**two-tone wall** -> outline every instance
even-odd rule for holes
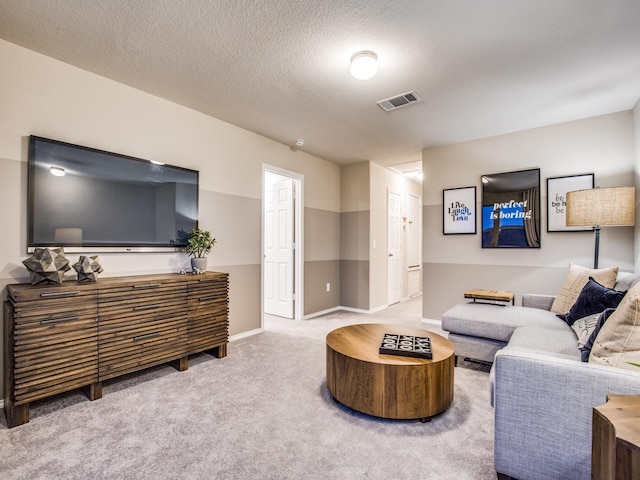
[[[387,230],[388,214],[387,197],[389,192],[398,194],[401,199],[403,216],[407,217],[409,194],[419,197],[421,193],[420,185],[373,162],[362,162],[342,167],[341,186],[342,208],[341,223],[341,299],[343,307],[368,311],[380,309],[388,305],[388,284],[387,280],[388,256],[388,234]],[[403,227],[402,238],[403,248],[402,273],[402,297],[408,297],[408,269],[406,253],[407,245],[407,229]]]
[[[267,164],[304,175],[305,229],[305,293],[308,297],[305,313],[339,306],[338,288],[330,295],[324,295],[327,281],[338,282],[339,256],[340,168],[334,164],[288,147],[198,112],[28,50],[5,41],[0,41],[0,57],[4,66],[0,70],[0,206],[3,233],[0,239],[0,288],[4,299],[6,295],[6,284],[29,281],[27,271],[21,263],[26,257],[27,142],[30,134],[200,170],[200,227],[211,231],[218,241],[209,257],[209,269],[230,272],[230,335],[236,335],[260,329],[262,165]],[[188,264],[188,257],[182,253],[110,254],[99,253],[105,276],[178,271],[179,266]],[[68,258],[74,264],[78,255],[69,254]]]
[[[463,299],[463,291],[472,288],[505,289],[515,291],[518,303],[523,293],[553,294],[557,292],[570,262],[586,266],[593,266],[594,232],[563,232],[547,233],[546,228],[546,178],[594,172],[596,187],[633,186],[636,161],[633,113],[628,111],[425,150],[423,154],[424,183],[423,194],[424,241],[423,246],[423,318],[440,319],[443,312]],[[442,235],[442,190],[450,188],[476,186],[478,194],[476,201],[477,213],[481,204],[481,175],[527,169],[538,166],[541,170],[541,249],[481,249],[480,221],[477,235]],[[634,271],[634,227],[602,228],[600,248],[600,267],[619,266],[621,270]]]

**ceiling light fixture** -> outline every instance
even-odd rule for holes
[[[54,175],[60,177],[65,176],[66,172],[65,172],[64,168],[60,167],[52,166],[50,168],[50,172]]]
[[[364,80],[372,78],[377,73],[377,55],[371,51],[361,51],[354,54],[351,58],[351,62],[350,71],[352,76],[357,79]]]
[[[297,139],[295,143],[296,145],[296,146],[300,147],[304,145],[304,140],[302,139]]]

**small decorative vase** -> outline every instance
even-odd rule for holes
[[[207,271],[207,258],[205,257],[198,257],[196,258],[191,258],[191,265],[193,274],[201,274]]]

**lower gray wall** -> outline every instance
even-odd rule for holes
[[[340,265],[341,305],[345,307],[367,310],[369,310],[369,280],[370,262],[365,260],[341,260]]]
[[[305,282],[304,283],[304,315],[309,315],[338,307],[340,304],[341,283],[340,278],[340,260],[328,260],[326,261],[306,261],[304,265]],[[327,293],[327,284],[330,284],[330,291]]]
[[[530,293],[556,295],[567,272],[567,266],[557,267],[525,267],[520,266],[424,263],[423,267],[424,271],[423,284],[423,318],[440,320],[444,312],[458,303],[468,301],[464,299],[464,292],[473,288],[480,288],[515,291],[515,305],[521,304],[522,295]]]

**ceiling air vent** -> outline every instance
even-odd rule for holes
[[[388,111],[394,110],[415,103],[423,101],[415,91],[411,91],[406,93],[386,99],[376,102],[383,110]]]

